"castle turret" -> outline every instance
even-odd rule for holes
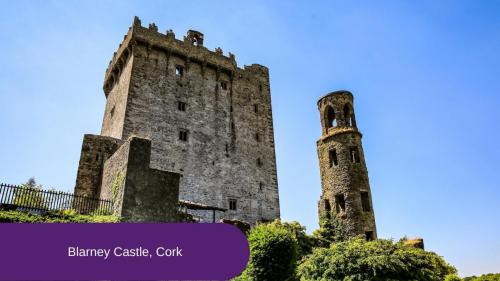
[[[321,115],[322,135],[317,144],[322,186],[322,194],[318,205],[320,218],[331,219],[335,217],[343,222],[349,235],[353,236],[364,235],[367,240],[376,239],[377,234],[368,176],[361,140],[362,134],[357,130],[353,104],[353,95],[347,91],[335,91],[319,99],[318,106]]]

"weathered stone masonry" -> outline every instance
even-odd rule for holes
[[[223,218],[241,220],[253,223],[257,221],[279,218],[279,203],[276,171],[269,75],[268,68],[255,64],[240,69],[236,63],[234,55],[224,56],[220,47],[213,52],[203,47],[204,36],[199,32],[190,30],[182,40],[176,39],[172,30],[162,35],[152,23],[148,28],[142,27],[139,19],[135,18],[134,22],[111,61],[105,75],[104,90],[107,100],[100,137],[116,141],[116,147],[111,144],[108,150],[93,145],[86,139],[83,145],[93,147],[82,153],[75,192],[89,195],[100,194],[100,183],[106,181],[102,174],[103,164],[110,155],[107,151],[117,150],[121,142],[133,136],[151,140],[151,152],[150,167],[159,170],[182,174],[180,181],[180,199],[228,209]],[[99,161],[91,157],[103,154]],[[86,180],[79,175],[88,175]]]
[[[355,119],[352,94],[347,91],[337,91],[322,97],[318,102],[318,108],[320,112],[322,128],[322,136],[317,142],[322,188],[322,194],[318,206],[320,218],[330,219],[334,216],[344,222],[350,236],[363,235],[369,240],[376,239],[377,234],[368,175],[361,140],[362,135],[357,128]]]
[[[156,170],[149,167],[151,151],[151,141],[135,137],[130,137],[105,163],[103,169],[103,180],[100,198],[114,201],[114,213],[124,221],[142,221],[169,222],[176,221],[178,217],[177,210],[177,205],[179,198],[179,184],[180,174]]]

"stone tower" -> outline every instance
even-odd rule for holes
[[[317,142],[317,147],[320,166],[320,171],[322,186],[322,194],[318,205],[320,218],[330,219],[334,216],[342,221],[346,227],[350,236],[363,235],[368,240],[376,239],[377,234],[368,176],[361,140],[362,136],[356,125],[353,103],[353,95],[347,91],[335,91],[319,99],[318,108],[320,112],[322,128],[322,136]]]
[[[104,89],[106,104],[100,136],[95,143],[105,139],[127,140],[131,135],[151,140],[150,168],[182,174],[178,194],[181,200],[227,209],[226,213],[219,213],[217,219],[235,219],[252,223],[280,218],[269,74],[268,67],[256,64],[239,68],[233,54],[225,55],[219,47],[212,51],[203,46],[206,39],[202,33],[191,30],[179,41],[171,29],[162,34],[154,23],[144,28],[137,16],[110,62],[105,74]],[[99,163],[85,166],[85,161],[105,161],[116,147],[112,144],[96,149],[106,154],[80,159],[80,166],[96,167],[89,173],[78,173],[76,194],[99,195],[100,179]],[[209,213],[206,221],[212,221]],[[92,179],[83,179],[90,174]]]

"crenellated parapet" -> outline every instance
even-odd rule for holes
[[[143,27],[139,18],[135,17],[132,25],[129,29],[118,49],[114,54],[106,70],[103,88],[107,98],[109,92],[117,81],[125,64],[134,52],[134,48],[138,45],[146,46],[150,50],[154,49],[162,51],[169,55],[179,56],[190,63],[197,63],[205,67],[213,68],[219,72],[223,72],[232,77],[239,69],[236,62],[235,55],[231,53],[224,55],[221,48],[217,48],[212,51],[203,46],[204,36],[200,31],[189,30],[183,40],[175,39],[175,33],[171,30],[167,30],[165,34],[158,31],[158,27],[153,23],[147,27]],[[244,70],[257,71],[267,74],[268,72],[267,68],[259,65],[253,65],[249,66],[245,66]]]

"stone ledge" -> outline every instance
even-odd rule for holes
[[[317,141],[318,143],[323,141],[323,142],[336,135],[338,135],[348,133],[354,133],[360,135],[358,136],[362,136],[362,135],[358,130],[357,128],[353,127],[335,127],[328,129],[328,134],[326,135],[324,135]]]

